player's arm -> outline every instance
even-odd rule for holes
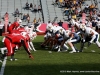
[[[30,59],[31,57],[33,60],[33,56],[32,56],[28,46],[28,42],[25,40],[21,40],[21,42],[24,48],[28,54]]]

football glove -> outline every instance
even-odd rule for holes
[[[33,56],[31,55],[29,55],[29,58],[33,59]]]

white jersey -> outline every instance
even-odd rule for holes
[[[52,26],[54,25],[50,26],[52,25],[48,26],[47,30],[48,32],[44,35],[44,39],[45,37],[46,39],[50,37],[52,37],[54,27]]]
[[[86,26],[89,27],[93,24],[89,21],[89,22],[86,23]]]
[[[97,32],[89,27],[86,27],[85,29],[85,33],[89,35],[93,34],[91,33],[98,34]]]
[[[67,30],[66,30],[62,28],[62,29],[59,30],[60,35],[65,39],[67,39],[69,36],[69,32],[71,31]]]
[[[100,21],[98,21],[97,24],[97,26],[100,26]]]
[[[53,26],[53,33],[57,32],[58,30],[59,32],[59,29],[63,28],[59,26]]]
[[[94,30],[88,27],[84,28],[86,29],[86,32],[88,35],[93,34],[91,37],[92,37],[90,41],[89,40],[90,43],[95,42],[99,48],[100,46],[100,42],[98,41],[99,39],[99,34]]]

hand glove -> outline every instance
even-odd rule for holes
[[[31,55],[29,55],[29,58],[33,59],[33,56]]]

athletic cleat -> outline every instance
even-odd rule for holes
[[[88,48],[91,44],[90,41],[89,43],[88,41]]]
[[[79,50],[79,52],[84,52],[81,50]]]
[[[0,60],[0,64],[1,63],[4,61]]]
[[[78,53],[79,53],[79,51],[75,51]]]
[[[58,46],[55,46],[54,49],[58,49]]]
[[[4,51],[1,47],[0,49],[2,54],[4,54]]]
[[[38,50],[33,50],[36,51]]]
[[[63,50],[60,52],[67,52],[69,50]]]
[[[16,52],[19,50],[15,49],[15,53]]]
[[[61,52],[59,49],[57,52]]]
[[[57,52],[60,52],[60,48],[59,47]]]
[[[95,50],[91,50],[91,52],[95,52]]]
[[[47,51],[50,53],[52,53],[52,51]]]
[[[76,53],[76,51],[70,51],[72,52],[68,52],[71,53]]]
[[[87,47],[83,47],[86,49],[87,49]]]
[[[45,48],[45,46],[43,45],[40,46],[43,48]]]
[[[18,60],[14,58],[13,60],[11,57],[10,61],[16,61]]]

